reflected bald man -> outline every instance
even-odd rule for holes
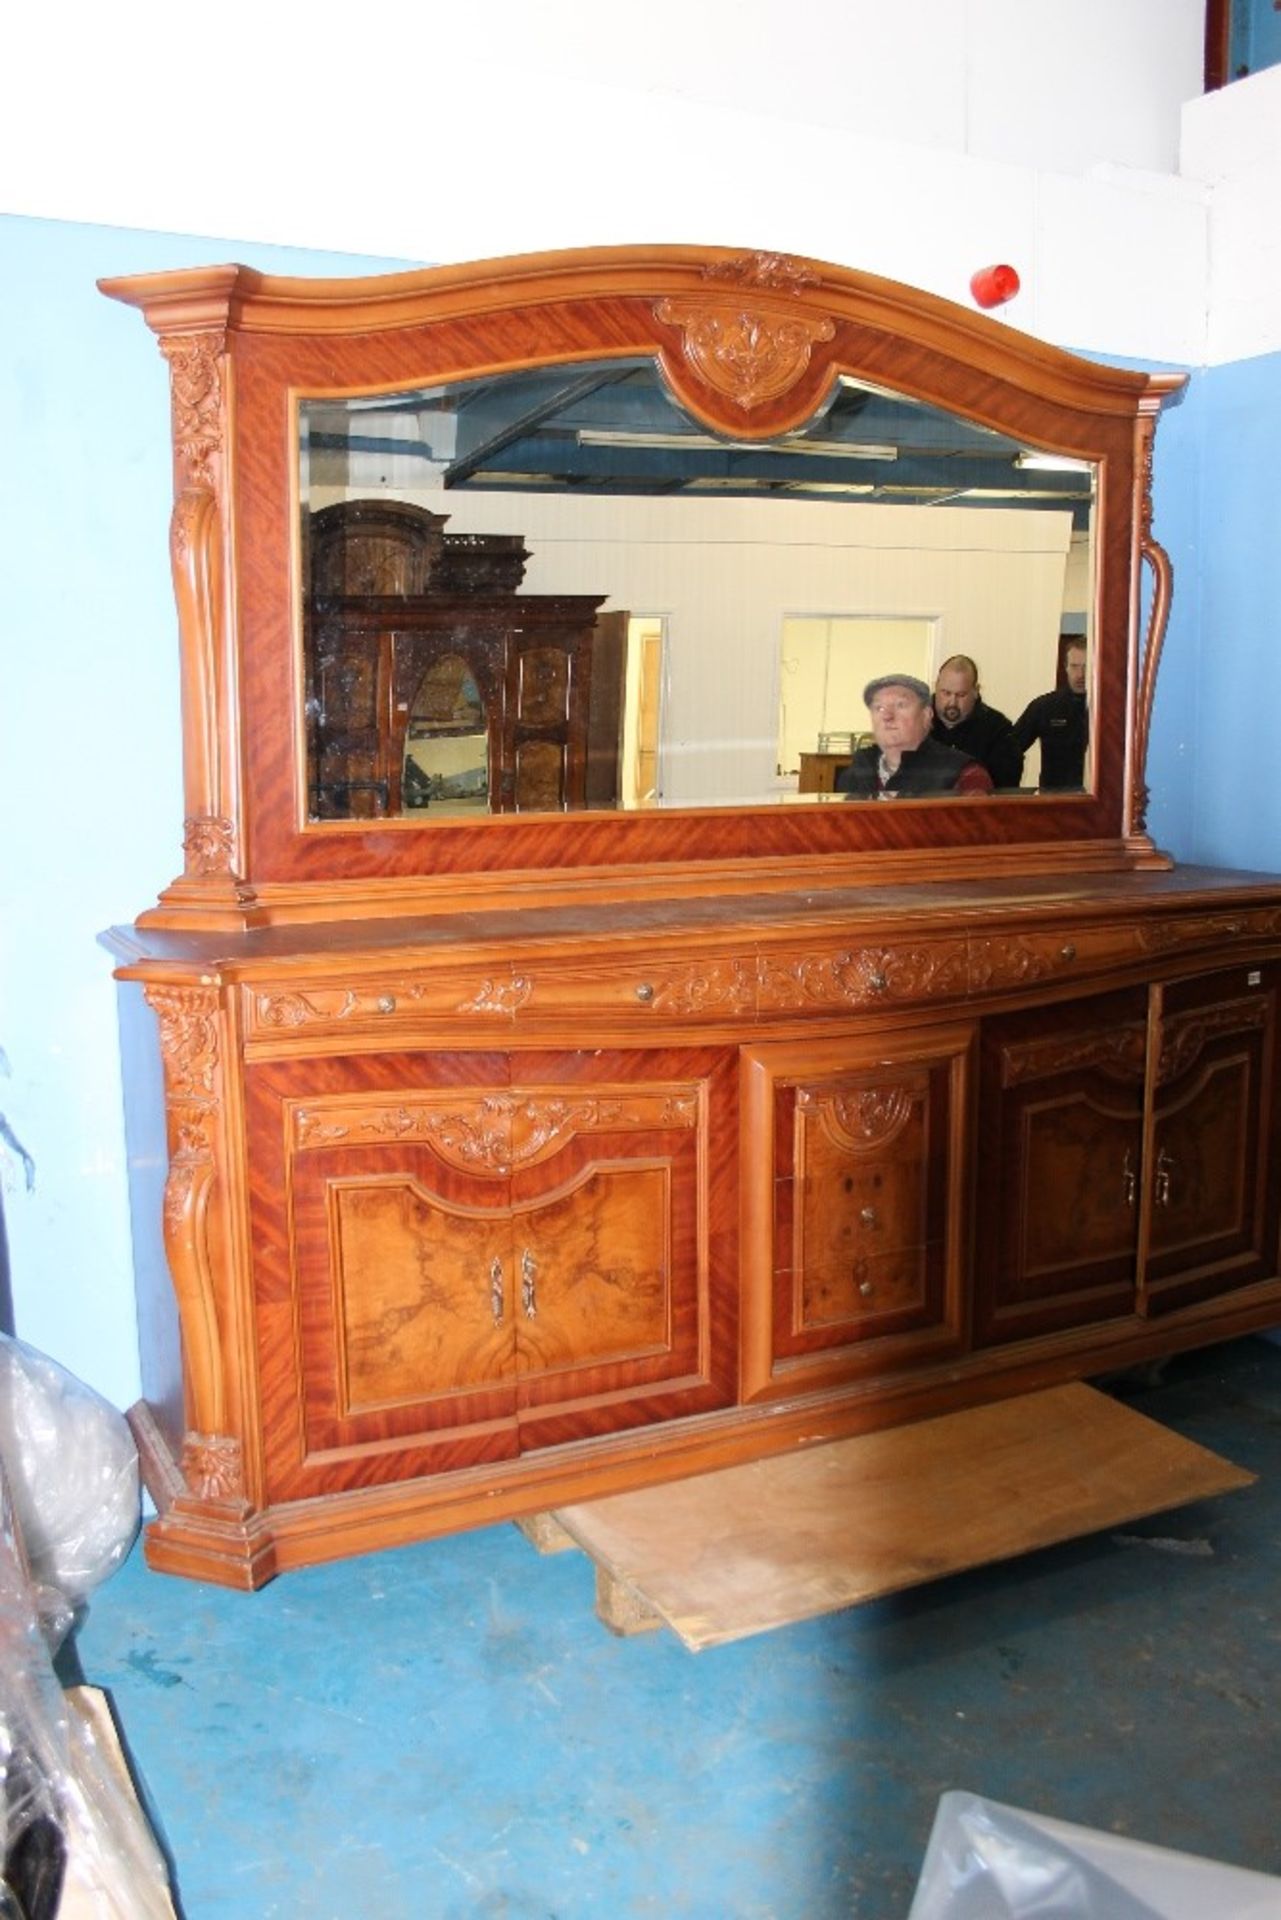
[[[989,794],[994,790],[990,774],[976,759],[930,737],[935,713],[928,684],[909,674],[890,673],[870,681],[863,691],[875,744],[858,750],[849,766],[836,773],[835,789],[852,799],[926,798],[953,795]]]
[[[935,714],[934,737],[980,761],[990,773],[994,787],[1003,790],[1017,789],[1021,782],[1024,756],[1014,737],[1012,723],[1005,714],[987,704],[981,695],[978,666],[970,656],[955,654],[944,661],[937,674],[933,700]]]

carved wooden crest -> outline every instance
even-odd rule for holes
[[[681,330],[683,357],[706,383],[745,411],[786,393],[807,371],[814,345],[834,337],[834,322],[826,316],[809,314],[786,304],[804,289],[819,283],[819,275],[779,253],[754,253],[711,265],[704,274],[712,289],[705,295],[657,301],[654,311],[660,322]]]

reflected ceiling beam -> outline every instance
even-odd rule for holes
[[[460,486],[510,446],[526,438],[540,426],[586,398],[626,376],[628,369],[598,368],[568,380],[561,373],[488,384],[458,410],[458,440],[464,445],[446,469],[441,483],[447,488]]]

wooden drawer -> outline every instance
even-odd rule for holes
[[[492,1019],[496,1026],[507,1025],[530,997],[532,982],[507,965],[470,971],[415,972],[362,978],[357,985],[319,981],[305,985],[248,986],[243,989],[245,1039],[251,1045],[291,1039],[341,1037],[344,1043],[370,1037],[402,1045],[415,1028],[441,1020],[453,1022],[473,1016],[481,1023]]]

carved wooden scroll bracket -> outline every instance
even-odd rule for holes
[[[1152,534],[1152,474],[1154,421],[1148,423],[1142,450],[1142,473],[1139,506],[1139,550],[1141,561],[1149,567],[1152,577],[1152,596],[1139,670],[1133,726],[1128,832],[1135,836],[1145,834],[1150,795],[1145,772],[1156,683],[1170,613],[1173,579],[1169,556]]]
[[[213,1210],[217,1200],[218,1136],[221,1121],[218,998],[215,990],[146,985],[144,992],[159,1021],[167,1107],[170,1162],[164,1197],[164,1244],[182,1326],[187,1426],[182,1465],[188,1488],[201,1497],[233,1502],[244,1496],[240,1442],[227,1432],[232,1414],[224,1371],[223,1342],[213,1250]]]

